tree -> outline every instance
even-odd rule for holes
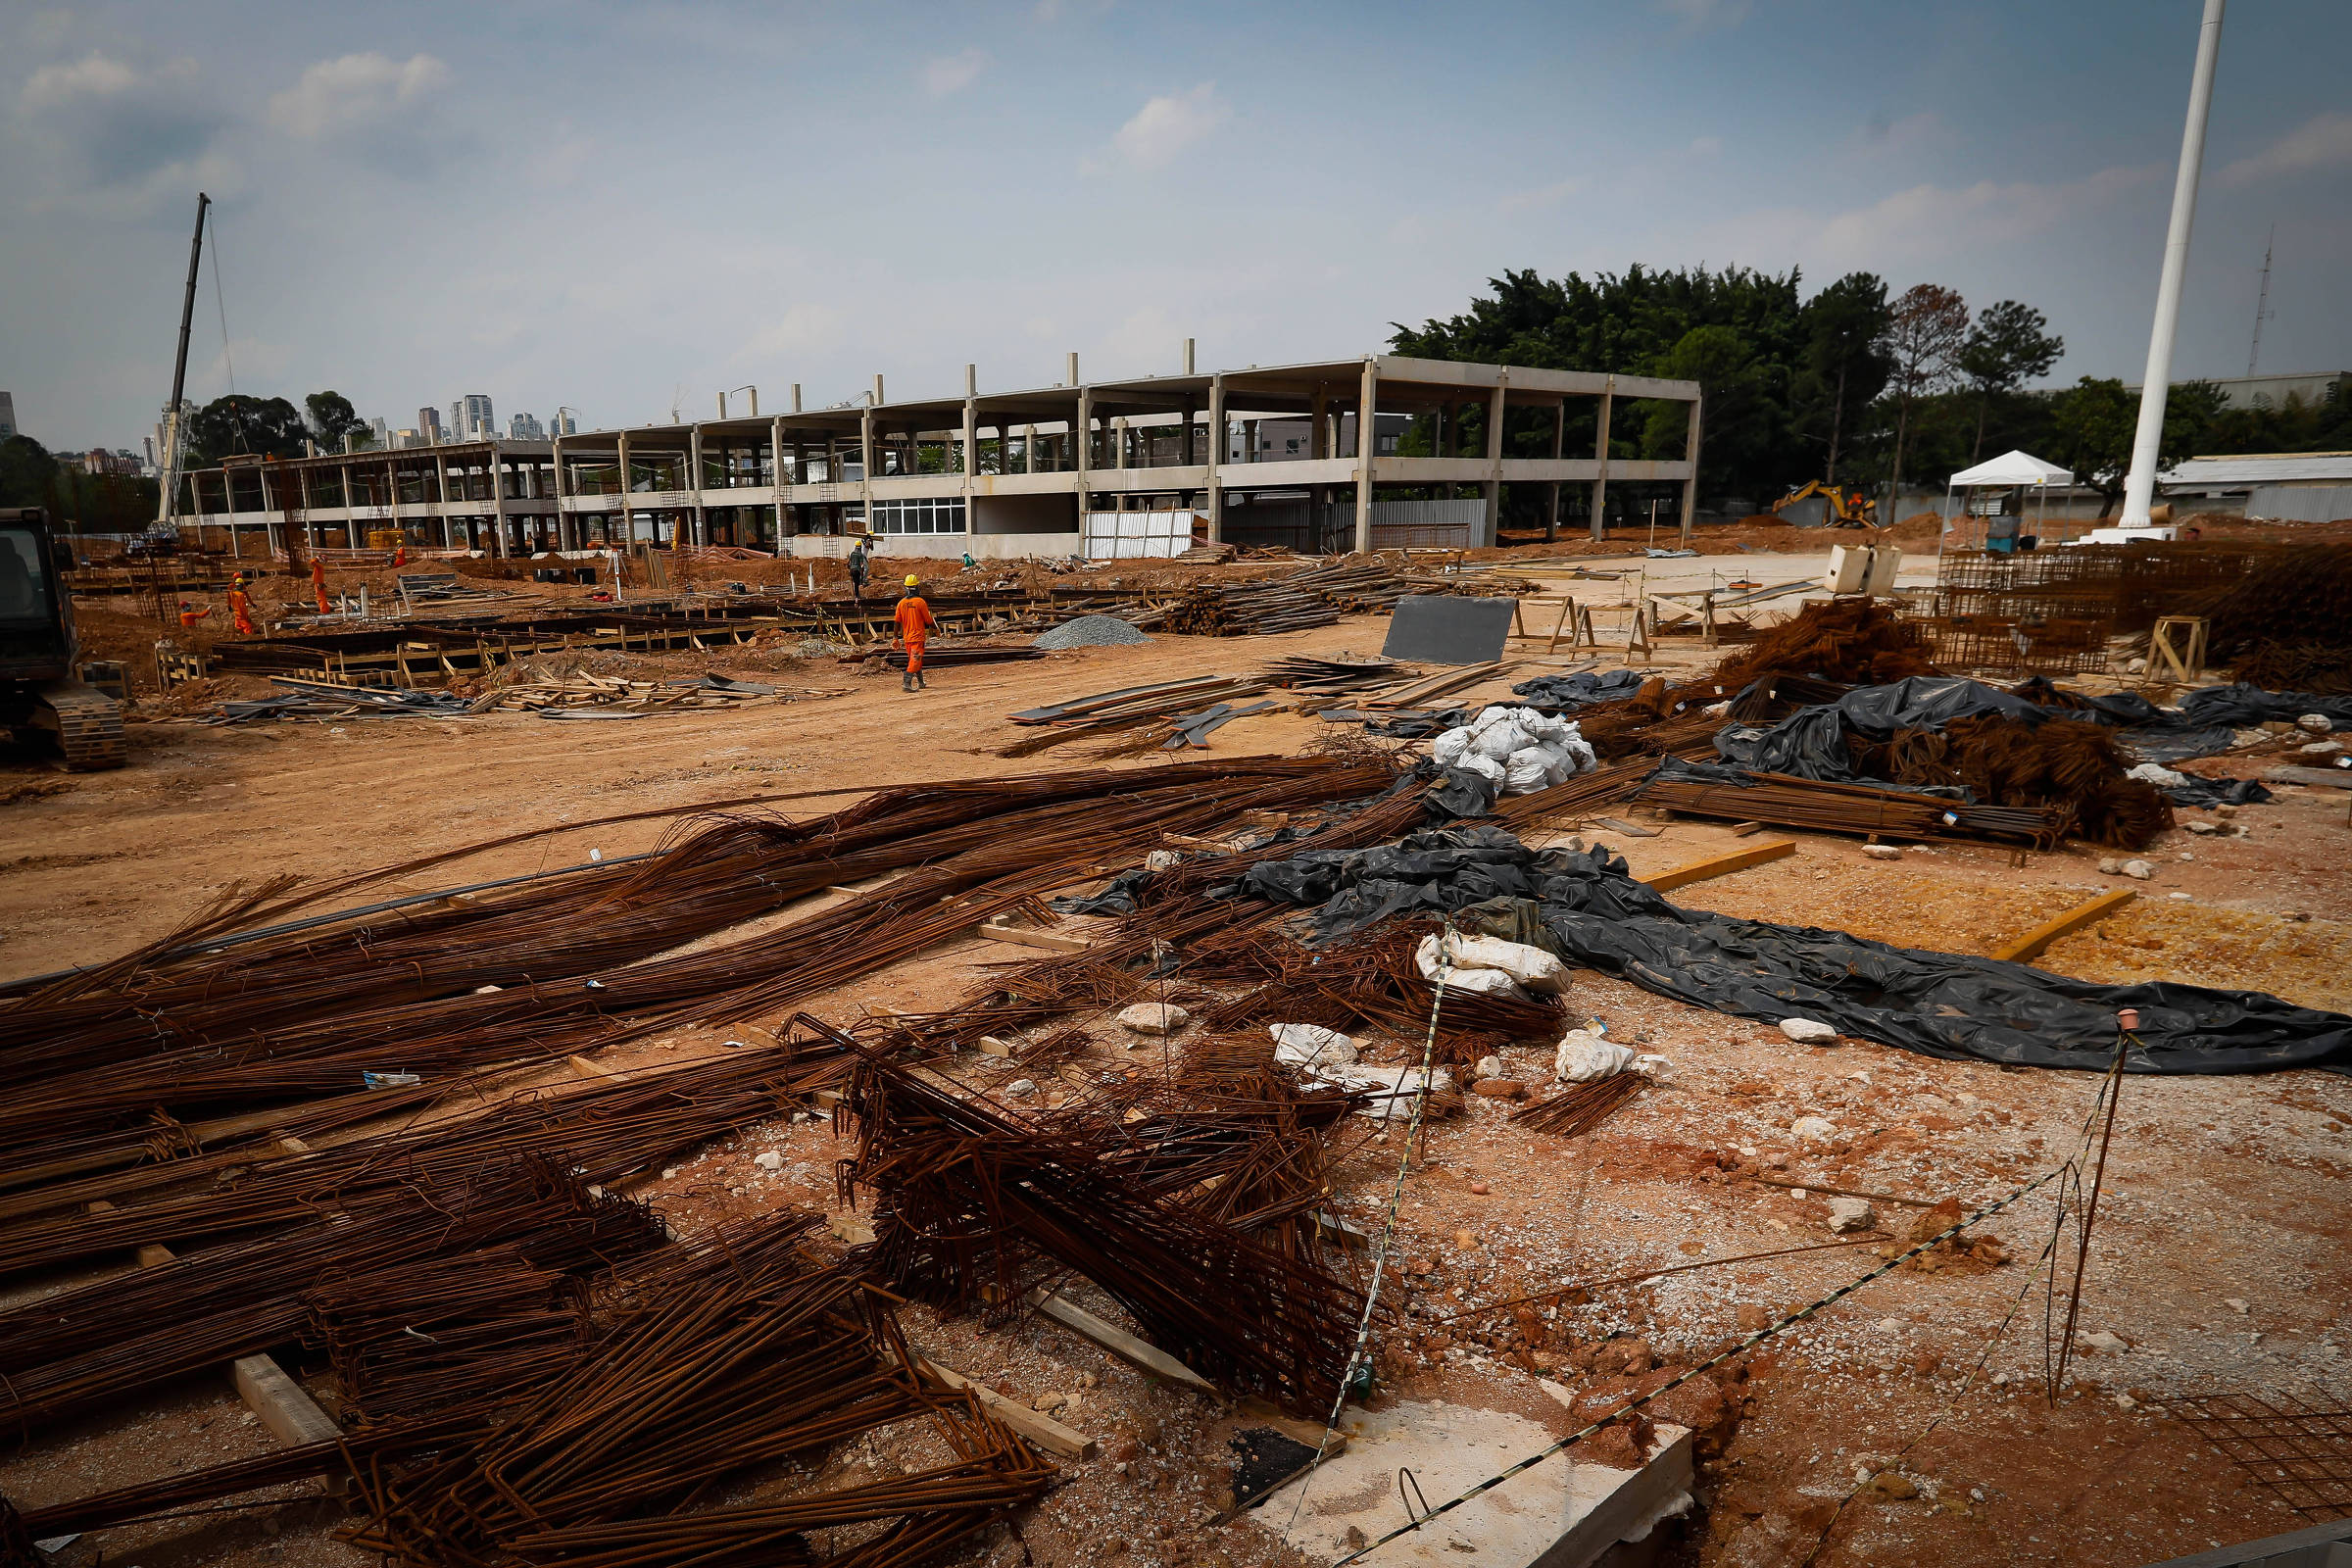
[[[337,451],[343,448],[346,435],[368,432],[368,422],[358,416],[352,404],[339,392],[327,390],[310,393],[305,400],[311,425],[323,449]]]
[[[1986,416],[1994,397],[2015,392],[2028,380],[2046,374],[2064,351],[2064,338],[2045,333],[2046,318],[2038,311],[2015,300],[2001,300],[1981,313],[1956,357],[1957,368],[1978,393],[1977,427],[1970,463],[1981,461]]]
[[[1885,388],[1892,365],[1880,345],[1892,321],[1884,280],[1874,274],[1854,271],[1831,285],[1806,304],[1801,315],[1805,344],[1801,368],[1793,387],[1792,422],[1799,432],[1827,443],[1822,479],[1834,485],[1848,429],[1858,427],[1862,414]],[[1827,432],[1806,430],[1827,416]]]
[[[2125,493],[2137,426],[2140,399],[2128,391],[2119,379],[2085,377],[2056,398],[2052,414],[2062,459],[2079,479],[2102,494],[2101,519],[2108,515]],[[2159,442],[2158,466],[2168,468],[2204,448],[2203,437],[2223,406],[2223,394],[2211,382],[2193,381],[2171,388]]]
[[[19,433],[0,443],[0,507],[51,507],[55,505],[54,489],[61,465],[42,445],[30,437]]]
[[[1650,373],[1669,379],[1694,380],[1701,386],[1705,424],[1700,453],[1701,487],[1723,495],[1744,476],[1765,470],[1786,446],[1786,368],[1761,362],[1743,335],[1731,326],[1712,324],[1693,327],[1651,364]],[[1685,403],[1653,399],[1644,406],[1641,429],[1642,457],[1668,459],[1681,456],[1688,441],[1689,410]]]
[[[1882,347],[1890,362],[1889,382],[1897,416],[1889,482],[1889,514],[1898,504],[1904,445],[1916,403],[1941,389],[1949,381],[1969,326],[1969,310],[1958,292],[1924,282],[1909,289],[1894,303]]]
[[[301,413],[283,398],[263,398],[234,393],[216,399],[189,416],[187,435],[191,453],[183,467],[213,466],[229,455],[246,454],[293,458],[302,456],[309,429]]]

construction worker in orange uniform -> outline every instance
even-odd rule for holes
[[[314,555],[311,572],[312,585],[318,613],[323,616],[332,612],[326,585],[326,574],[323,560]]]
[[[928,689],[923,674],[923,656],[928,633],[937,623],[928,604],[921,596],[918,578],[910,574],[905,580],[905,592],[895,611],[896,636],[906,649],[907,663],[902,690]]]
[[[206,607],[203,611],[195,610],[189,601],[180,601],[178,608],[178,617],[183,630],[194,631],[199,621],[211,613],[211,607]]]
[[[251,603],[247,592],[245,575],[240,572],[232,582],[226,596],[236,631],[242,635],[258,635],[258,628],[253,619]]]
[[[396,548],[391,566],[397,568],[404,566],[407,563],[406,556],[406,548],[405,541]]]

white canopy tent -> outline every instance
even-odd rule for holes
[[[2045,462],[2021,450],[2015,450],[1951,475],[1947,482],[1946,525],[1939,535],[1938,556],[1942,551],[1943,539],[1951,530],[1951,493],[1960,489],[1999,489],[2030,488],[2041,493],[2045,504],[2041,519],[2046,522],[2046,492],[2050,487],[2072,485],[2075,477],[2071,469]]]

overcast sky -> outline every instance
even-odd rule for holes
[[[188,392],[300,395],[332,386],[398,427],[468,391],[543,416],[568,403],[588,427],[709,414],[716,390],[756,382],[768,409],[798,380],[811,405],[849,398],[884,371],[894,398],[956,391],[967,360],[989,389],[1052,383],[1074,348],[1088,378],[1174,370],[1189,334],[1204,368],[1351,356],[1384,346],[1390,322],[1454,313],[1499,270],[1617,271],[1632,264],[1801,268],[1808,293],[1852,268],[2038,305],[2069,345],[2056,374],[2140,376],[2197,25],[2197,0],[1897,4],[1788,0],[1629,0],[1611,4],[1169,4],[1039,0],[1017,5],[378,4],[92,0],[49,10],[0,1],[0,377],[27,433],[55,446],[136,444],[166,398],[196,190],[216,198],[220,301],[207,258]],[[2266,232],[2278,228],[2264,370],[2352,368],[2352,7],[2339,0],[2238,0],[2226,29],[2176,375],[2243,372]]]

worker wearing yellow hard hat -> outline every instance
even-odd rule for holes
[[[909,691],[928,688],[923,673],[923,657],[928,633],[937,622],[926,601],[921,597],[919,579],[910,573],[906,579],[904,595],[895,612],[897,638],[905,647],[906,662],[902,688]]]

